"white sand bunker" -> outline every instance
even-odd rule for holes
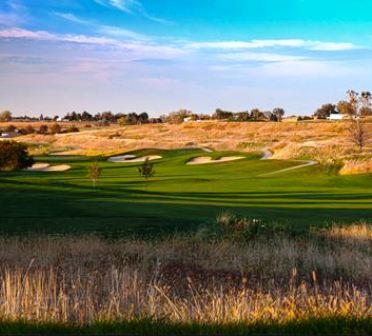
[[[124,155],[122,156],[118,156],[109,158],[108,160],[109,162],[120,163],[134,163],[143,162],[147,160],[151,161],[161,159],[162,157],[163,156],[154,155],[141,157],[137,157],[133,155]]]
[[[50,164],[44,163],[35,163],[33,166],[26,169],[24,169],[28,171],[43,172],[61,172],[69,170],[71,167],[70,165],[64,164],[51,166]]]
[[[221,163],[225,162],[234,161],[242,159],[243,159],[246,157],[238,156],[222,157],[215,160],[211,158],[213,157],[209,157],[205,156],[207,157],[197,157],[187,162],[187,165],[195,165],[210,164]]]

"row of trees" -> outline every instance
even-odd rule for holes
[[[360,93],[353,90],[347,90],[347,100],[340,101],[336,104],[324,104],[319,108],[315,111],[314,116],[320,119],[325,119],[329,118],[331,114],[340,114],[351,117],[360,116],[372,116],[372,94],[368,91],[364,91]]]
[[[233,112],[217,109],[212,116],[193,113],[192,111],[186,109],[182,109],[157,118],[150,118],[147,112],[143,112],[138,114],[134,112],[126,114],[120,113],[114,114],[110,111],[107,111],[93,115],[86,111],[79,113],[74,111],[66,114],[63,118],[56,117],[52,118],[46,118],[42,115],[38,118],[30,118],[26,116],[18,119],[27,120],[59,121],[82,122],[98,122],[104,124],[117,123],[123,126],[126,125],[132,125],[152,123],[162,123],[166,122],[175,124],[184,122],[186,120],[218,120],[241,121],[258,121],[262,120],[281,121],[282,118],[285,112],[283,108],[276,108],[271,112],[264,112],[256,108],[249,111],[237,112]],[[9,111],[4,111],[0,113],[0,121],[12,121],[12,116]]]
[[[281,121],[285,113],[285,110],[281,108],[275,108],[271,111],[264,112],[256,108],[255,108],[250,111],[236,112],[225,111],[220,109],[217,109],[211,119],[221,120],[242,121],[258,121],[262,120]]]

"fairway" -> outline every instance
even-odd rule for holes
[[[153,149],[126,153],[138,156],[158,155],[163,157],[154,162],[155,176],[147,181],[139,176],[138,168],[142,163],[115,163],[107,161],[108,157],[95,158],[74,156],[38,157],[37,162],[71,165],[71,170],[64,172],[40,172],[22,171],[10,173],[0,172],[1,233],[6,234],[32,233],[71,234],[93,233],[107,235],[155,234],[194,230],[202,225],[215,221],[215,216],[224,211],[230,211],[247,217],[260,219],[267,223],[277,223],[289,225],[295,230],[307,230],[313,226],[319,226],[334,222],[347,223],[363,220],[370,221],[372,216],[371,175],[341,176],[328,172],[327,168],[320,165],[314,165],[270,175],[269,173],[300,165],[297,161],[275,160],[260,160],[261,154],[245,154],[237,152],[215,152],[207,154],[215,159],[225,156],[246,156],[243,160],[205,165],[185,165],[192,159],[206,154],[202,149],[162,150]],[[103,171],[95,189],[87,176],[87,165],[97,159]]]

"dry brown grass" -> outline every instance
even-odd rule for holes
[[[366,224],[357,224],[350,228],[333,228],[317,238],[260,237],[243,243],[238,243],[228,240],[208,241],[192,237],[176,237],[156,242],[133,240],[107,241],[93,237],[79,238],[1,238],[0,243],[0,319],[22,320],[87,323],[99,320],[135,319],[142,318],[164,319],[175,322],[211,322],[216,323],[239,322],[282,322],[295,319],[335,316],[364,317],[371,316],[371,271],[372,263],[371,228]],[[355,236],[364,238],[354,240]]]
[[[368,158],[370,159],[360,160],[350,160],[346,161],[344,165],[341,169],[339,173],[342,175],[364,174],[371,173],[372,173],[372,158]]]
[[[54,136],[30,135],[18,139],[22,141],[35,142],[51,142],[55,148],[75,148],[74,154],[104,154],[109,155],[131,150],[147,148],[174,149],[190,146],[210,147],[216,150],[236,150],[250,152],[260,150],[265,147],[269,147],[274,150],[274,157],[281,159],[292,159],[307,155],[313,157],[327,157],[331,154],[335,159],[362,154],[350,140],[350,136],[348,132],[348,122],[278,123],[270,122],[258,123],[212,122],[195,122],[176,125],[166,124],[152,124],[120,127],[112,126],[106,128],[85,130],[72,134],[62,134]],[[372,132],[372,123],[367,122],[365,126],[367,132]],[[367,145],[363,154],[371,152]]]

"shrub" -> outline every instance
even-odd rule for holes
[[[5,127],[4,131],[7,132],[14,132],[16,131],[16,127],[14,125],[10,125],[6,127]]]
[[[6,122],[11,120],[12,119],[12,115],[10,111],[3,111],[1,112],[0,113],[0,121],[2,122]]]
[[[47,134],[48,132],[48,126],[46,125],[41,125],[39,128],[39,134]]]
[[[53,134],[57,134],[61,132],[61,126],[57,123],[53,123],[55,124],[52,124],[50,128],[50,132]]]
[[[0,171],[11,171],[19,169],[23,169],[32,166],[34,162],[33,158],[28,154],[27,147],[23,144],[12,141],[2,141],[0,144]]]
[[[79,132],[79,128],[75,126],[71,126],[65,131],[68,133],[70,133]]]
[[[31,134],[35,133],[35,130],[33,126],[29,125],[26,127],[26,130],[27,134]]]

